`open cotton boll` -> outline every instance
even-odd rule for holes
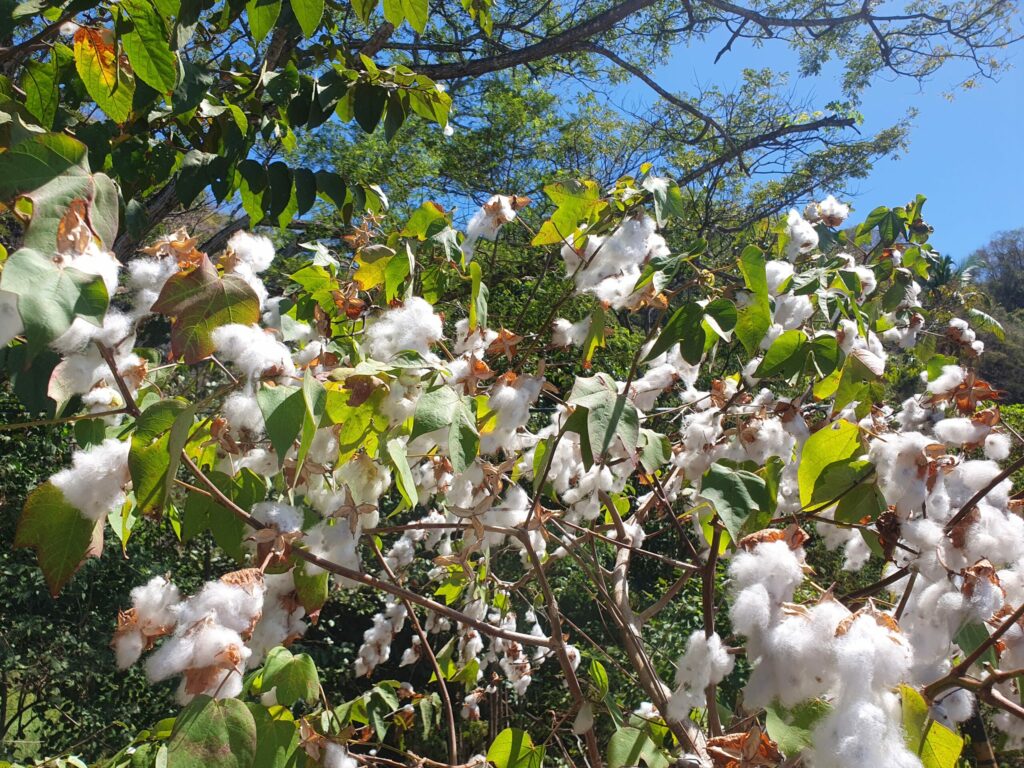
[[[944,419],[936,423],[933,428],[934,434],[944,442],[957,445],[972,445],[982,443],[991,431],[991,427],[983,423],[976,423],[972,419],[960,417]]]
[[[167,280],[179,270],[175,258],[165,257],[150,257],[135,259],[128,263],[126,284],[133,297],[133,316],[137,318],[149,314]]]
[[[333,742],[327,742],[323,749],[322,760],[322,764],[323,768],[358,768],[359,764],[357,760],[350,755],[345,747]]]
[[[494,241],[502,226],[516,218],[517,200],[505,195],[493,195],[481,208],[477,210],[467,224],[466,237],[462,245],[462,250],[467,262],[471,260],[475,250],[476,242],[480,239]]]
[[[105,316],[102,325],[98,326],[77,316],[69,328],[50,344],[51,348],[64,356],[80,352],[93,342],[98,342],[109,348],[116,347],[132,335],[133,319],[115,309],[109,309]],[[130,348],[133,344],[129,342],[124,345]]]
[[[504,379],[499,380],[492,389],[488,397],[488,407],[495,412],[491,428],[480,435],[480,454],[494,453],[500,448],[504,448],[508,451],[515,448],[513,439],[517,430],[526,425],[530,417],[530,409],[539,396],[544,381],[543,377],[527,376],[519,376],[511,381]]]
[[[217,327],[211,335],[217,356],[223,361],[235,364],[251,382],[267,374],[278,376],[294,375],[295,371],[289,349],[271,335],[255,325],[230,324]]]
[[[984,451],[987,458],[994,461],[1002,461],[1009,457],[1012,445],[1009,436],[1001,433],[991,433],[986,438],[984,444]]]
[[[785,540],[759,542],[751,551],[740,551],[730,562],[728,572],[736,592],[756,584],[764,586],[773,601],[780,604],[791,600],[795,589],[803,580],[804,576],[802,565],[803,549],[792,550]]]
[[[885,438],[872,441],[867,458],[874,464],[879,480],[879,485],[887,502],[894,505],[901,518],[905,519],[919,510],[925,502],[928,492],[926,481],[921,469],[925,449],[934,443],[934,439],[917,432],[889,433]]]
[[[219,625],[238,633],[250,633],[261,615],[266,587],[260,573],[252,569],[240,572],[247,576],[254,573],[259,576],[243,583],[232,583],[222,580],[207,582],[201,591],[183,603],[179,608],[179,631],[185,630],[193,624],[209,620]]]
[[[818,247],[819,237],[812,224],[804,219],[794,207],[789,212],[787,218],[787,228],[788,242],[786,248],[786,257],[792,262],[798,255],[807,253]]]
[[[244,263],[255,273],[261,273],[270,267],[276,255],[273,243],[265,236],[257,235],[244,231],[239,231],[234,233],[227,243],[227,249],[235,258]]]
[[[352,496],[352,502],[356,505],[366,505],[377,506],[381,495],[387,491],[391,484],[392,475],[388,468],[380,463],[373,460],[366,454],[360,452],[336,470],[334,474],[335,480],[340,484],[347,486]],[[376,523],[370,523],[367,527],[371,527]]]
[[[269,501],[258,503],[252,506],[251,513],[254,518],[263,523],[274,526],[280,533],[292,533],[301,530],[303,519],[302,510],[286,503]]]
[[[620,282],[609,283],[602,291],[609,298],[617,297],[622,300],[631,293],[639,273],[639,267],[650,258],[668,255],[669,251],[664,239],[656,233],[656,223],[646,215],[627,219],[608,238],[588,237],[585,247],[581,250],[565,246],[561,249],[568,276],[573,276],[579,293],[595,293],[602,282],[611,278],[623,278]]]
[[[586,339],[590,329],[591,317],[588,316],[574,324],[565,319],[559,317],[553,322],[551,342],[554,347],[582,346]]]
[[[252,652],[246,662],[247,668],[253,668],[261,664],[269,651],[276,646],[288,644],[305,633],[307,626],[303,619],[305,611],[296,598],[294,579],[291,571],[279,574],[266,574],[264,578],[267,587],[262,614],[247,644]]]
[[[309,551],[320,558],[354,571],[361,571],[361,562],[358,550],[359,532],[353,533],[347,521],[341,520],[332,525],[326,519],[307,531],[305,539]],[[360,586],[357,582],[336,575],[335,580],[338,584],[347,588],[354,588]],[[305,569],[306,575],[318,575],[324,571],[318,566],[307,562]]]
[[[382,361],[389,361],[403,351],[412,350],[427,358],[431,357],[430,346],[443,338],[443,330],[441,320],[434,312],[432,306],[421,297],[410,297],[402,306],[387,310],[375,318],[368,324],[363,341],[363,348],[369,358]]]
[[[682,720],[688,717],[690,708],[706,706],[705,689],[710,685],[720,683],[734,668],[734,658],[728,652],[717,633],[707,637],[702,630],[692,633],[688,640],[686,650],[677,663],[675,678],[676,689],[669,701],[667,714],[670,719]]]
[[[926,388],[929,393],[941,395],[950,393],[962,384],[965,378],[965,371],[958,365],[946,365],[942,367],[940,375],[933,380],[929,381]]]
[[[232,434],[236,439],[252,441],[259,439],[264,433],[265,427],[263,413],[255,396],[244,392],[233,392],[224,402],[222,406],[222,414],[227,421]]]
[[[469,322],[466,317],[456,322],[455,327],[455,335],[454,352],[459,355],[470,354],[481,354],[497,339],[499,334],[495,331],[478,326],[472,332],[469,328]]]
[[[144,585],[132,589],[130,595],[139,628],[143,633],[149,636],[166,633],[177,623],[177,616],[175,609],[181,601],[180,591],[175,585],[162,576],[156,576]]]
[[[122,504],[125,498],[124,488],[131,480],[127,462],[131,442],[110,438],[84,451],[78,451],[73,454],[71,467],[62,470],[51,477],[50,482],[61,491],[69,504],[79,510],[83,517],[95,521],[103,520],[108,513]]]
[[[900,631],[890,626],[891,619],[869,608],[856,613],[851,621],[845,622],[838,629],[835,644],[835,666],[842,688],[842,696],[849,697],[856,695],[866,697],[878,695],[909,679],[913,656],[911,645]]]
[[[898,719],[894,720],[884,708],[871,701],[856,700],[851,702],[842,702],[815,727],[811,740],[812,746],[803,752],[804,764],[811,768],[863,768],[867,766],[884,766],[888,768],[923,768],[920,759],[906,747],[903,730]]]
[[[141,631],[137,630],[116,634],[111,644],[115,653],[115,661],[118,669],[125,670],[136,663],[146,648],[147,640]]]
[[[62,267],[70,267],[80,272],[101,277],[106,287],[108,296],[113,296],[116,292],[119,280],[118,276],[120,264],[112,252],[102,251],[91,237],[84,250],[79,253],[64,254]]]
[[[791,262],[779,260],[770,260],[766,262],[766,275],[769,293],[774,296],[778,296],[782,287],[794,274],[794,267]]]
[[[832,227],[838,227],[842,225],[849,215],[851,209],[848,205],[841,203],[832,195],[828,195],[824,200],[815,204],[816,212],[817,217],[827,226]]]

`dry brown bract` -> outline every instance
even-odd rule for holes
[[[714,762],[715,768],[759,768],[779,765],[784,759],[776,743],[764,733],[756,723],[745,733],[729,734],[709,739],[707,743],[707,750]]]
[[[776,541],[785,541],[790,549],[796,551],[810,538],[796,523],[790,525],[785,529],[765,529],[746,536],[739,540],[738,546],[746,551],[752,551],[758,544]]]

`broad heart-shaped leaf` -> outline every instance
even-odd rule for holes
[[[161,511],[166,497],[171,454],[169,448],[170,436],[179,416],[189,409],[189,404],[182,399],[176,398],[157,402],[144,410],[137,420],[128,458],[128,464],[140,514],[148,514]],[[180,447],[177,452],[180,460]]]
[[[94,521],[84,518],[79,511],[68,503],[60,489],[48,482],[35,489],[27,498],[17,525],[14,547],[30,547],[36,550],[38,561],[51,595],[56,596],[77,570],[87,557],[99,555],[102,549],[103,533],[103,521]]]
[[[615,380],[606,373],[599,373],[590,378],[577,378],[569,398],[570,404],[585,412],[585,437],[582,441],[588,444],[590,456],[584,450],[584,462],[589,464],[604,457],[612,446],[624,447],[629,454],[635,453],[639,440],[639,415],[634,405],[625,394],[619,395]],[[575,430],[584,438],[578,424]]]
[[[477,454],[479,446],[479,437],[475,414],[475,405],[472,398],[460,395],[449,386],[441,386],[423,394],[418,401],[410,439],[437,430],[448,428],[448,452],[455,472],[462,472],[473,460]]]
[[[530,735],[522,730],[511,728],[507,728],[499,733],[489,748],[486,757],[488,762],[499,768],[542,768],[545,749],[541,746],[534,746]]]
[[[297,387],[279,386],[272,387],[264,386],[257,392],[256,397],[264,419],[267,435],[281,464],[286,454],[301,430],[306,409],[301,390]]]
[[[322,17],[324,9],[324,0],[290,0],[291,8],[300,26],[305,37],[310,37],[316,30]]]
[[[9,257],[0,276],[0,289],[17,295],[19,311],[31,351],[38,351],[66,331],[77,316],[98,325],[102,324],[108,301],[106,286],[101,277],[84,273],[70,267],[60,268],[42,253],[23,247]]]
[[[209,496],[191,492],[186,499],[181,528],[181,539],[186,542],[205,530],[210,530],[217,545],[229,555],[242,563],[246,553],[242,543],[247,531],[245,524]],[[226,496],[243,509],[249,509],[253,504],[263,501],[266,495],[266,481],[248,469],[243,469],[235,479],[220,472],[209,472],[209,478]]]
[[[204,256],[198,267],[189,272],[179,272],[167,280],[152,310],[172,318],[171,337],[171,353],[188,364],[195,364],[213,353],[212,332],[219,326],[235,323],[249,325],[259,320],[259,299],[250,287],[238,276],[229,274],[221,277],[208,257]]]
[[[52,127],[59,101],[59,62],[57,49],[53,49],[48,59],[41,61],[29,60],[25,62],[20,84],[26,95],[25,106],[41,126],[48,129]]]
[[[899,690],[902,702],[903,724],[905,735],[905,742],[909,750],[920,757],[924,768],[956,768],[964,743],[960,736],[940,723],[931,720],[927,703],[918,691],[907,685],[901,685]]]
[[[113,41],[105,38],[105,32],[85,26],[79,28],[74,37],[74,52],[77,71],[89,95],[106,115],[117,123],[125,123],[130,115],[135,89],[134,76],[128,68],[118,61],[117,52]]]
[[[260,43],[274,27],[280,14],[282,4],[280,0],[249,0],[246,5],[249,27],[256,43]]]
[[[422,204],[409,218],[401,232],[402,237],[411,237],[424,240],[441,230],[449,221],[449,216],[441,206],[436,203],[428,201]]]
[[[848,460],[861,450],[860,430],[857,424],[843,420],[827,425],[810,436],[804,445],[798,470],[798,481],[801,505],[805,507],[813,500],[815,486],[826,468],[833,463]]]
[[[87,147],[76,139],[61,133],[45,133],[35,135],[14,145],[6,152],[0,154],[0,200],[9,200],[15,196],[37,190],[55,179],[69,176],[88,177]]]
[[[700,495],[711,502],[734,542],[751,531],[748,521],[755,518],[756,513],[763,511],[768,513],[770,504],[765,481],[758,476],[744,470],[736,470],[715,462],[703,477]]]
[[[812,733],[816,724],[833,710],[830,704],[820,699],[814,699],[797,705],[789,710],[775,705],[766,708],[766,729],[769,736],[787,757],[794,758],[804,749],[812,744]]]
[[[653,359],[679,342],[683,358],[694,365],[699,362],[704,352],[706,333],[703,327],[704,309],[695,302],[689,302],[675,311],[663,328],[644,360]]]
[[[629,766],[647,765],[651,768],[667,768],[669,762],[667,758],[658,748],[649,734],[644,730],[632,727],[624,727],[619,729],[613,734],[608,747],[608,768],[625,768]]]
[[[326,571],[316,574],[307,574],[306,565],[303,560],[292,571],[293,580],[295,585],[295,591],[300,605],[305,609],[307,616],[317,614],[327,600],[330,584],[330,573]]]
[[[544,191],[557,208],[551,218],[545,221],[531,243],[533,245],[544,245],[568,243],[573,246],[572,237],[581,222],[585,222],[607,205],[601,198],[600,186],[594,180],[558,182],[544,186]]]
[[[286,647],[276,647],[269,652],[263,669],[262,690],[267,691],[275,687],[278,704],[289,707],[300,699],[313,703],[319,695],[319,676],[313,660],[306,654],[293,655]]]
[[[135,73],[139,78],[165,96],[174,89],[178,74],[177,60],[170,47],[169,36],[162,19],[157,10],[149,0],[120,0],[117,7],[129,16],[133,27],[122,35],[124,50]]]
[[[257,729],[253,715],[242,701],[232,698],[217,700],[204,696],[198,696],[177,717],[168,743],[167,768],[251,768],[257,750]]]
[[[757,377],[781,376],[788,379],[803,369],[806,359],[808,348],[808,340],[806,334],[800,330],[791,330],[784,332],[772,343],[754,374]]]
[[[258,703],[250,702],[246,704],[254,718],[257,734],[257,745],[256,752],[251,768],[288,768],[301,766],[298,723],[289,711],[280,707],[270,710]]]

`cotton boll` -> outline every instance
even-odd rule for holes
[[[400,307],[388,309],[368,324],[363,342],[364,350],[369,358],[387,362],[403,351],[412,350],[426,357],[430,357],[430,346],[443,338],[441,319],[435,314],[431,305],[420,297],[411,297]]]
[[[233,392],[224,402],[222,408],[222,414],[227,421],[232,434],[236,439],[248,442],[253,442],[261,438],[265,431],[264,417],[258,401],[254,395],[243,392]]]
[[[972,445],[982,443],[991,431],[991,427],[983,423],[976,423],[968,418],[948,418],[937,422],[933,428],[934,434],[944,442],[956,445]]]
[[[783,331],[794,330],[801,327],[814,313],[814,306],[809,297],[786,294],[775,298],[775,309],[773,317],[774,323],[781,326]]]
[[[260,522],[274,527],[281,533],[291,533],[301,530],[303,519],[302,512],[299,508],[280,502],[261,502],[252,506],[251,515]]]
[[[323,749],[322,762],[323,768],[358,768],[359,764],[357,760],[350,755],[345,747],[333,742],[327,742]]]
[[[351,492],[353,504],[358,506],[363,505],[377,506],[381,495],[390,487],[392,477],[388,468],[380,463],[373,460],[366,454],[360,452],[336,470],[334,476],[337,482],[346,486]],[[371,527],[377,523],[367,523],[367,527]]]
[[[778,540],[758,543],[752,551],[741,551],[732,560],[727,570],[736,590],[739,591],[756,584],[764,586],[773,601],[780,604],[791,600],[795,589],[803,580],[802,557],[803,549],[792,550],[786,541]]]
[[[850,207],[836,200],[832,195],[828,195],[825,199],[817,204],[817,213],[821,220],[826,226],[833,227],[840,227],[850,214]]]
[[[792,262],[798,255],[808,253],[818,246],[819,237],[812,224],[805,220],[796,209],[791,209],[787,217],[787,231],[788,239],[786,256]]]
[[[275,257],[275,250],[272,242],[265,236],[251,234],[244,231],[236,231],[227,243],[228,252],[241,262],[246,264],[254,273],[260,273],[269,268]]]
[[[247,580],[241,583],[233,583],[223,580],[208,582],[201,591],[186,601],[178,609],[179,631],[185,631],[193,625],[208,620],[224,628],[240,634],[250,634],[261,614],[266,587],[261,573],[254,570],[240,572]]]
[[[270,334],[255,325],[228,324],[216,328],[212,334],[212,339],[217,355],[221,360],[235,364],[251,382],[268,374],[276,376],[293,376],[295,372],[290,351]]]
[[[590,329],[591,317],[589,316],[576,323],[572,323],[562,318],[558,318],[553,322],[551,342],[555,347],[582,346],[586,339]]]
[[[927,387],[927,391],[933,394],[943,395],[951,392],[961,385],[964,381],[965,377],[965,371],[958,365],[946,365],[942,367],[940,375],[928,383]]]
[[[115,635],[113,645],[118,669],[124,670],[136,663],[145,649],[147,641],[142,632],[138,630]]]
[[[675,678],[677,689],[673,694],[668,704],[668,716],[672,719],[682,720],[688,716],[690,709],[706,705],[705,690],[709,685],[717,684],[733,670],[734,660],[723,645],[719,636],[715,632],[708,638],[703,631],[692,633],[688,641],[686,650],[677,663]]]
[[[496,413],[491,422],[480,436],[480,454],[489,454],[503,448],[510,452],[515,448],[514,434],[528,423],[530,416],[530,408],[537,400],[544,382],[542,377],[520,376],[509,382],[503,379],[499,380],[491,390],[488,399],[488,407]]]
[[[867,609],[857,613],[852,621],[840,628],[835,644],[836,671],[842,684],[844,696],[870,697],[884,692],[909,679],[913,656],[912,649],[903,634],[887,625],[882,616]]]
[[[128,263],[126,284],[129,290],[133,295],[133,316],[138,318],[149,314],[165,283],[170,277],[178,272],[178,266],[176,260],[170,257],[156,258],[135,258]]]
[[[472,332],[469,328],[469,322],[466,317],[456,322],[455,329],[455,341],[453,350],[457,355],[474,354],[479,355],[485,352],[488,348],[498,337],[498,332],[478,326]]]
[[[887,501],[896,506],[897,512],[903,520],[918,511],[925,502],[928,491],[923,468],[926,459],[925,450],[935,441],[931,438],[915,431],[888,435],[884,438],[872,441],[867,458],[874,464],[879,480],[879,485]]]
[[[483,239],[494,242],[502,226],[516,218],[518,201],[511,197],[503,195],[493,195],[474,215],[467,224],[466,237],[462,245],[462,250],[467,262],[472,259],[477,241]]]
[[[769,293],[773,296],[778,296],[782,288],[785,284],[794,274],[794,266],[790,261],[773,260],[766,261],[766,274]]]
[[[771,621],[772,613],[772,600],[766,588],[761,584],[755,584],[738,592],[730,609],[730,618],[733,626],[737,633],[750,637],[760,635],[768,626]]]
[[[1002,433],[991,433],[986,438],[984,444],[984,451],[987,459],[998,461],[1002,461],[1009,457],[1012,445],[1010,438],[1006,435]]]
[[[103,520],[108,513],[122,504],[124,500],[124,488],[130,481],[127,462],[131,442],[112,439],[108,439],[84,451],[78,451],[73,454],[71,467],[60,471],[51,477],[50,482],[62,492],[66,500],[86,518],[95,521]]]
[[[130,595],[140,631],[148,636],[166,633],[176,624],[177,618],[175,610],[181,600],[181,594],[177,587],[162,576],[155,576],[146,584],[132,589]]]
[[[115,309],[109,309],[105,316],[102,325],[98,326],[77,316],[69,328],[49,345],[62,355],[71,355],[82,351],[93,342],[98,342],[109,348],[117,347],[132,334],[132,319]],[[129,342],[128,347],[133,346]]]
[[[358,534],[353,534],[346,520],[330,526],[329,521],[323,521],[307,531],[306,540],[309,551],[320,558],[354,571],[361,571],[361,563],[358,550]],[[335,580],[341,585],[347,588],[359,587],[358,583],[339,576]],[[305,572],[309,575],[316,575],[323,572],[319,566],[307,563]]]

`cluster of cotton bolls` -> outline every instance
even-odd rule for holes
[[[569,244],[564,245],[561,252],[568,276],[574,280],[577,292],[592,294],[605,305],[618,309],[628,308],[635,309],[646,293],[635,290],[643,265],[651,259],[667,256],[670,252],[664,238],[657,233],[655,221],[643,214],[626,220],[608,236],[586,235],[584,244],[580,249]]]
[[[850,214],[850,207],[840,202],[832,195],[828,195],[825,199],[819,202],[811,202],[804,208],[803,217],[812,224],[820,222],[829,227],[840,227]]]
[[[430,350],[430,346],[443,338],[442,320],[435,314],[431,305],[420,297],[410,297],[399,307],[389,309],[376,317],[368,324],[363,342],[364,351],[369,358],[385,362],[390,361],[402,352],[413,351],[430,360],[437,360]]]
[[[209,582],[196,594],[184,600],[175,586],[159,576],[132,592],[133,609],[122,614],[113,642],[119,665],[123,668],[134,664],[158,637],[167,637],[147,658],[144,666],[151,683],[182,675],[177,698],[183,705],[197,695],[227,698],[238,696],[242,689],[242,676],[254,651],[245,643],[254,634],[264,610],[267,587],[263,574],[254,568],[227,574],[218,581]]]
[[[976,337],[976,332],[970,328],[968,322],[959,318],[954,318],[949,321],[949,325],[947,331],[947,335],[956,342],[967,355],[973,357],[980,356],[984,351],[984,342]]]
[[[371,627],[364,632],[363,642],[359,649],[354,665],[354,671],[357,677],[370,675],[378,664],[387,661],[390,657],[392,643],[395,637],[403,628],[408,615],[407,608],[394,597],[389,596],[386,600],[384,610],[374,615]]]

